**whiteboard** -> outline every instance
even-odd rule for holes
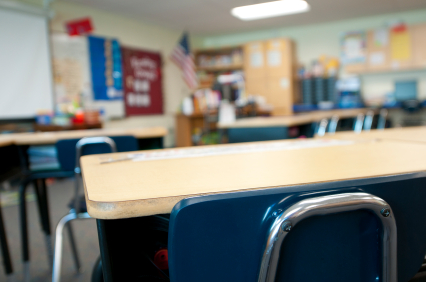
[[[8,119],[33,118],[39,110],[53,110],[54,106],[53,100],[52,77],[48,38],[48,22],[46,17],[44,16],[0,8],[0,119]]]

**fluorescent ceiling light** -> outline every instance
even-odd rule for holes
[[[231,12],[232,15],[242,20],[247,21],[279,16],[287,15],[305,12],[309,11],[310,7],[308,3],[303,0],[281,0],[277,1],[269,2],[257,4],[238,7],[232,9]]]

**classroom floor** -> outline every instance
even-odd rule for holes
[[[93,265],[99,255],[99,249],[95,219],[86,219],[72,222],[75,234],[81,262],[83,266],[83,273],[76,274],[70,251],[69,243],[66,231],[64,237],[64,246],[61,282],[65,282],[90,281]],[[36,282],[40,282],[51,281],[51,271],[49,267],[48,262],[44,238],[39,221],[39,216],[35,200],[28,203],[28,221],[30,237],[31,281]],[[21,252],[18,205],[3,207],[3,213],[15,274],[15,281],[23,281],[23,276],[21,258]],[[53,235],[57,223],[68,211],[67,205],[71,198],[74,190],[73,180],[68,179],[66,180],[57,180],[54,184],[48,185],[49,197],[49,202],[52,230]],[[0,265],[0,281],[6,281],[3,265]]]

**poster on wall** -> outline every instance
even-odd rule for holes
[[[94,96],[94,100],[121,100],[123,97],[122,72],[122,62],[120,46],[117,40],[102,38],[100,37],[88,36],[91,70],[93,94]]]
[[[353,32],[349,32],[344,34],[342,38],[341,45],[341,49],[342,61],[344,64],[348,64],[365,63],[366,61],[366,33],[363,31],[355,31]]]
[[[405,24],[400,24],[393,27],[391,30],[390,40],[391,44],[391,56],[392,60],[399,61],[410,60],[412,55],[411,53],[412,51],[411,40],[409,30]]]
[[[161,71],[161,57],[160,53],[122,47],[124,94],[124,100],[126,116],[142,115],[163,114],[162,72]]]
[[[66,111],[69,105],[81,105],[83,97],[91,95],[91,86],[89,70],[89,60],[87,39],[82,36],[72,36],[62,33],[53,33],[51,37],[52,59],[55,97],[57,106],[59,110]]]

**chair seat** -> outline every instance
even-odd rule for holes
[[[87,207],[84,194],[79,197],[79,209],[78,213],[83,213],[87,212]],[[68,206],[70,209],[74,209],[74,199],[73,199],[69,202]]]

